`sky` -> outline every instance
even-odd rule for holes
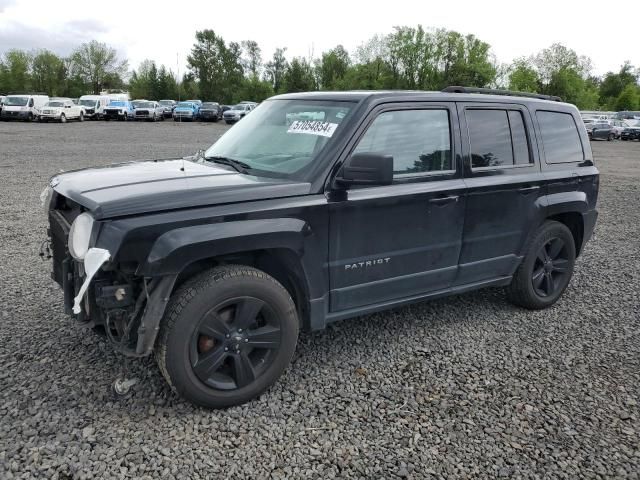
[[[94,39],[108,44],[117,49],[121,57],[129,59],[129,68],[136,68],[142,60],[150,59],[182,74],[197,30],[212,29],[227,41],[256,40],[261,47],[264,62],[270,58],[277,47],[287,47],[287,58],[295,56],[318,57],[322,52],[341,44],[350,52],[373,35],[390,33],[394,26],[415,26],[419,24],[426,28],[442,28],[475,35],[492,46],[492,51],[499,62],[508,63],[516,57],[532,55],[557,41],[592,59],[594,74],[601,75],[609,71],[617,71],[625,60],[640,66],[639,28],[617,28],[626,23],[606,12],[606,3],[589,0],[539,0],[535,2],[457,0],[453,1],[405,0],[382,1],[340,0],[290,1],[240,0],[184,0],[180,2],[138,0],[98,2],[93,0],[0,0],[0,54],[12,48],[31,49],[47,48],[60,55],[68,55],[78,44]]]

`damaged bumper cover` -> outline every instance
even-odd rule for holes
[[[105,263],[112,257],[108,250],[97,248],[90,248],[87,252],[84,259],[84,269],[86,275],[84,281],[75,297],[72,312],[77,315],[81,312],[81,303],[94,277],[101,267]]]

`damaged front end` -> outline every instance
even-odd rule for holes
[[[71,200],[52,191],[42,195],[49,222],[43,256],[52,260],[52,278],[63,290],[65,312],[81,323],[103,329],[107,337],[117,351],[127,356],[138,357],[149,355],[152,351],[163,314],[176,277],[168,276],[148,278],[137,275],[133,266],[118,264],[116,257],[117,252],[95,247],[100,231],[100,224],[83,207]]]

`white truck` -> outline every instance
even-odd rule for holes
[[[85,108],[85,118],[89,118],[98,119],[102,118],[103,112],[105,107],[110,103],[111,99],[108,95],[82,95],[79,100],[79,104]]]
[[[49,100],[48,95],[24,94],[15,94],[6,96],[0,115],[0,120],[17,120],[32,121],[38,118],[41,109]]]
[[[84,107],[81,105],[77,105],[69,98],[53,98],[41,109],[38,121],[42,122],[51,121],[56,121],[61,123],[65,123],[69,120],[77,120],[81,122],[84,120]]]

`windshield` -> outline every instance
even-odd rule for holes
[[[353,106],[352,102],[313,101],[305,100],[271,100],[263,103],[244,119],[226,133],[206,151],[205,158],[220,157],[244,162],[257,175],[272,176],[282,178],[299,177],[302,170],[313,162],[331,140]]]
[[[127,107],[126,102],[122,101],[113,101],[111,102],[110,102],[109,106],[122,107]]]
[[[80,100],[80,105],[93,107],[96,103],[96,100],[91,100],[83,99],[85,100]]]
[[[153,108],[154,106],[155,105],[151,102],[139,102],[137,103],[136,104],[136,108]]]
[[[246,105],[236,105],[231,108],[233,110],[244,110],[246,109]]]
[[[6,106],[26,106],[29,100],[29,97],[24,97],[20,96],[18,97],[10,96],[6,98],[5,103]]]
[[[203,103],[202,108],[215,108],[219,105],[218,104],[214,103]]]
[[[62,107],[64,106],[64,102],[60,101],[51,101],[46,104],[47,107]]]
[[[161,100],[159,103],[159,104],[164,106],[168,105],[172,105],[174,103],[170,100]]]
[[[178,103],[177,107],[192,108],[193,106],[193,104],[188,102],[181,102],[179,103]]]

